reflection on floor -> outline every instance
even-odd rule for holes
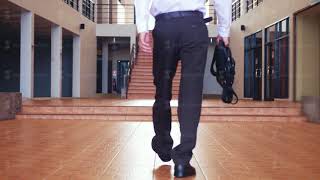
[[[173,163],[162,163],[151,148],[150,143],[153,133],[152,122],[131,122],[88,120],[13,120],[0,122],[0,179],[9,180],[37,179],[56,180],[125,180],[163,180],[174,179],[172,175]],[[197,147],[194,151],[194,157],[191,162],[197,169],[197,176],[189,179],[204,180],[227,180],[231,179],[244,180],[282,180],[286,179],[295,180],[313,180],[320,179],[320,125],[303,122],[221,122],[219,123],[201,123],[199,127]],[[174,122],[172,133],[176,145],[179,141],[179,133],[178,124]]]

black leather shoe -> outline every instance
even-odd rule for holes
[[[191,164],[185,165],[181,165],[177,164],[176,166],[175,164],[174,172],[174,176],[178,178],[189,177],[187,176],[192,176],[196,175],[196,171],[195,168],[190,165]]]
[[[165,154],[166,153],[162,153],[159,151],[160,147],[159,148],[156,142],[154,137],[152,140],[152,149],[157,153],[159,157],[163,162],[167,162],[171,161],[172,157],[171,159],[171,153]]]

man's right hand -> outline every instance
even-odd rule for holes
[[[140,51],[148,53],[152,53],[153,49],[153,45],[152,34],[151,32],[141,32],[143,33],[139,33],[139,43],[138,41],[139,49]]]

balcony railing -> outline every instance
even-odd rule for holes
[[[134,24],[136,23],[135,14],[135,9],[134,4],[97,4],[97,23],[104,24]],[[216,24],[217,22],[216,13],[213,5],[207,5],[206,8],[208,12],[208,16],[209,16],[213,17],[213,21],[209,23],[211,24]]]
[[[133,4],[97,4],[97,22],[103,24],[135,24],[135,9]]]
[[[208,24],[217,24],[217,17],[216,12],[214,6],[215,5],[206,5],[207,12],[207,16],[212,17],[213,17],[213,21]]]
[[[79,0],[65,0],[63,1],[71,7],[78,11],[79,11]]]
[[[262,0],[246,0],[246,8],[247,12],[252,9],[258,6],[264,1]]]
[[[83,0],[82,5],[82,14],[89,19],[93,21],[95,21],[95,4],[90,0]]]
[[[232,3],[232,21],[234,21],[240,18],[241,16],[241,0],[236,0],[236,1]]]

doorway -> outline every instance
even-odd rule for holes
[[[117,61],[117,90],[118,94],[121,94],[123,90],[124,89],[125,89],[127,84],[126,83],[128,77],[127,76],[129,68],[129,60],[121,60]]]
[[[246,37],[245,40],[245,67],[244,92],[245,92],[244,96],[247,98],[252,98],[255,100],[262,100],[262,31],[260,31],[256,33]]]
[[[320,31],[320,3],[306,8],[299,11],[294,15],[295,33],[294,31],[295,37],[295,88],[295,100],[300,101],[305,97],[315,97],[312,99],[317,99],[320,95]]]

